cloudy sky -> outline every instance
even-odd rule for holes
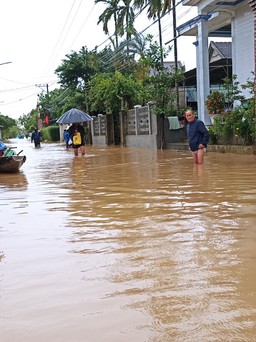
[[[57,87],[57,78],[53,71],[61,64],[62,59],[72,51],[79,51],[83,45],[91,49],[98,45],[103,47],[108,44],[107,37],[102,30],[102,25],[97,25],[98,18],[105,8],[102,4],[94,4],[94,0],[0,0],[0,113],[16,119],[23,114],[26,114],[36,107],[37,94],[46,90],[47,83],[50,91]],[[187,71],[195,66],[195,49],[192,43],[194,38],[179,38],[178,45],[178,59],[185,64]],[[144,34],[153,34],[157,37],[157,25],[151,26],[143,12],[136,20],[136,27],[138,31],[146,30]],[[177,10],[177,26],[196,16],[196,10],[180,6]],[[168,15],[163,19],[164,43],[172,39],[172,16]],[[170,56],[169,60],[173,60],[173,56]]]

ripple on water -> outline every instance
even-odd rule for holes
[[[86,336],[94,336],[95,341],[118,341],[122,342],[139,341],[203,341],[253,341],[255,337],[256,308],[255,283],[256,236],[254,159],[247,155],[238,159],[232,155],[207,154],[205,164],[202,168],[193,166],[190,153],[179,153],[167,150],[155,151],[143,149],[86,146],[86,156],[76,158],[60,144],[42,144],[42,149],[34,150],[29,143],[22,142],[27,159],[21,174],[10,178],[0,178],[0,209],[5,213],[0,222],[1,307],[6,308],[0,318],[1,338],[22,342],[35,340],[39,333],[45,341],[55,336],[64,341],[83,341]]]

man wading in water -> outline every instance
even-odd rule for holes
[[[191,150],[195,164],[203,164],[204,160],[204,154],[206,150],[206,148],[210,138],[210,136],[204,124],[201,120],[196,119],[195,116],[194,112],[191,110],[187,110],[185,114],[186,118],[188,122],[187,127],[187,132],[190,150]]]
[[[41,134],[36,127],[35,129],[31,136],[31,143],[34,142],[35,148],[40,148],[41,146]]]

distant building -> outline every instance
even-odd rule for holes
[[[168,72],[175,72],[175,62],[173,61],[164,61],[163,63],[165,68],[166,68]],[[181,68],[183,66],[181,62],[179,60],[177,63],[178,68]],[[150,75],[153,75],[157,73],[156,70],[152,69],[150,72]]]
[[[217,42],[211,41],[209,45],[208,51],[209,57],[209,72],[210,92],[214,90],[224,91],[223,86],[223,79],[232,77],[232,42]],[[188,71],[184,73],[185,79],[184,84],[185,88],[186,104],[187,106],[191,106],[193,109],[197,109],[197,68]]]

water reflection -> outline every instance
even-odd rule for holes
[[[10,188],[22,190],[19,188],[26,189],[27,185],[27,179],[23,172],[19,172],[17,173],[12,173],[14,174],[2,173],[0,175],[0,190],[1,192],[1,188]]]
[[[83,341],[89,336],[90,341],[121,342],[162,341],[254,341],[256,330],[256,303],[255,282],[256,234],[254,156],[207,154],[204,166],[194,166],[190,153],[169,151],[153,151],[140,149],[87,147],[86,156],[76,158],[58,143],[36,151],[28,147],[28,164],[23,168],[28,183],[8,205],[0,226],[1,242],[0,253],[3,296],[0,301],[5,310],[0,318],[2,341],[16,340],[30,342],[39,334],[42,340],[51,340],[53,335],[64,341]],[[19,205],[24,200],[28,203],[26,209],[21,212]],[[0,206],[5,204],[7,196],[4,191]],[[26,326],[18,324],[26,319]]]

